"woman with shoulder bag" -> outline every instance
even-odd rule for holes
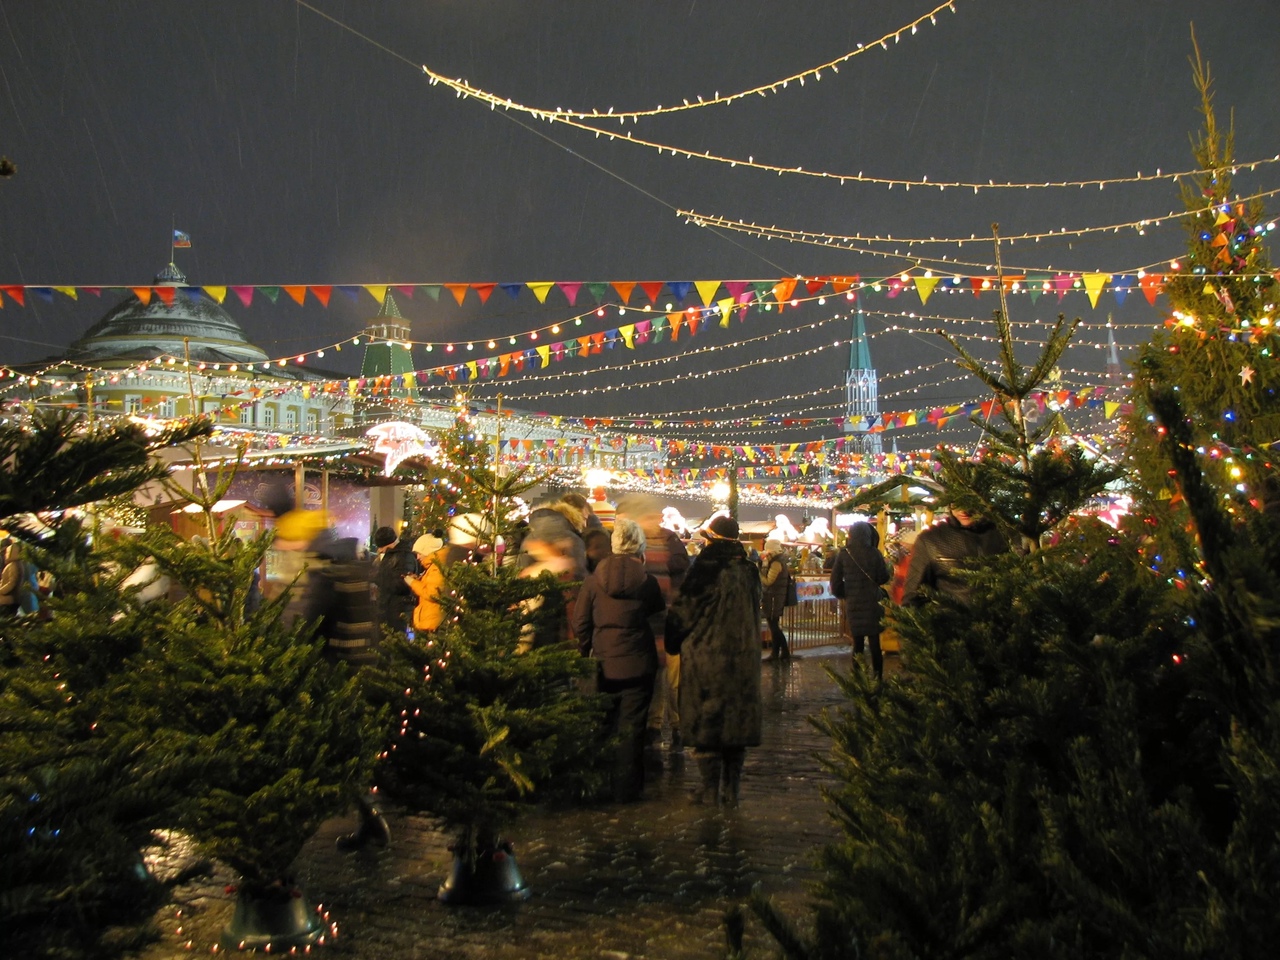
[[[760,574],[762,589],[762,612],[771,633],[771,651],[768,659],[773,661],[790,659],[791,654],[787,640],[780,623],[786,604],[789,579],[783,544],[780,540],[771,539],[765,542],[761,557]]]
[[[883,676],[883,656],[880,643],[883,585],[890,580],[890,572],[883,556],[878,549],[879,535],[872,523],[858,522],[850,527],[845,545],[837,552],[830,578],[831,593],[842,601],[853,642],[854,655],[858,656],[869,645],[873,672],[878,680]]]

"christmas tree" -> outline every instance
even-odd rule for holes
[[[382,664],[372,672],[371,697],[392,712],[396,728],[378,772],[379,787],[395,801],[439,817],[459,835],[455,853],[467,863],[507,858],[511,850],[502,833],[527,804],[593,796],[603,783],[602,698],[579,692],[578,683],[595,665],[564,642],[541,645],[522,653],[522,635],[564,619],[565,585],[547,573],[538,578],[518,578],[512,565],[497,562],[498,538],[510,539],[516,519],[512,507],[516,499],[543,479],[526,468],[505,472],[489,465],[488,451],[465,420],[442,445],[444,481],[457,494],[451,510],[483,517],[482,542],[474,563],[458,562],[445,568],[445,622],[433,635],[387,639]]]
[[[908,672],[878,690],[858,671],[841,680],[850,704],[819,721],[834,741],[831,767],[841,782],[828,796],[844,837],[825,849],[816,938],[799,939],[765,902],[755,906],[791,955],[811,957],[1167,957],[1265,956],[1274,951],[1280,856],[1274,825],[1280,815],[1280,690],[1277,685],[1280,543],[1272,516],[1250,503],[1249,475],[1264,490],[1270,477],[1269,393],[1250,399],[1251,424],[1221,416],[1245,401],[1223,370],[1238,363],[1262,368],[1271,351],[1267,333],[1242,339],[1238,331],[1268,326],[1264,301],[1256,313],[1236,317],[1237,330],[1183,331],[1181,321],[1143,352],[1134,400],[1141,411],[1129,448],[1140,467],[1128,479],[1145,511],[1129,533],[1071,517],[1057,520],[1058,544],[1034,551],[1058,515],[1100,478],[1062,462],[1047,472],[1033,469],[1039,452],[1015,438],[1001,459],[943,463],[957,501],[986,506],[1027,548],[974,572],[968,607],[944,599],[895,617]],[[1207,94],[1208,71],[1194,60],[1209,141],[1216,130]],[[1222,247],[1194,232],[1188,263],[1206,265],[1200,245]],[[1154,540],[1185,552],[1153,563]],[[1225,269],[1194,289],[1235,282]],[[1231,444],[1232,465],[1207,440]],[[1251,246],[1242,253],[1258,265],[1266,253]],[[1201,216],[1199,198],[1188,198],[1191,220]]]
[[[135,659],[146,638],[159,636],[158,625],[132,602],[132,592],[120,586],[130,568],[110,563],[110,550],[91,550],[80,510],[103,498],[119,497],[166,472],[152,454],[170,445],[191,441],[209,433],[206,421],[149,434],[135,424],[119,423],[96,427],[68,412],[35,412],[27,422],[0,424],[0,526],[35,546],[34,561],[57,574],[56,592],[42,601],[51,618],[7,621],[0,632],[0,854],[5,867],[0,885],[0,925],[13,956],[107,956],[123,951],[150,935],[147,921],[161,890],[144,870],[140,852],[155,828],[172,825],[188,783],[196,781],[198,770],[152,730],[109,722],[112,706],[133,687]]]

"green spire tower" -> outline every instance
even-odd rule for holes
[[[401,315],[392,294],[388,291],[376,316],[368,322],[363,333],[366,343],[360,375],[364,378],[395,377],[389,389],[379,395],[405,399],[418,397],[418,388],[412,377],[407,387],[403,375],[414,372],[409,324]]]

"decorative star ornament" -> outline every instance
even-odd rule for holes
[[[1245,364],[1240,370],[1239,375],[1242,385],[1246,385],[1251,383],[1256,371],[1251,367]]]

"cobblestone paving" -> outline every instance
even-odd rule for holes
[[[339,935],[320,955],[363,960],[470,958],[604,958],[608,960],[707,960],[724,956],[724,910],[746,898],[755,883],[804,928],[809,917],[810,885],[818,876],[812,862],[819,847],[837,836],[818,789],[830,780],[815,756],[827,751],[827,742],[806,719],[842,697],[823,667],[848,669],[848,649],[827,648],[786,664],[762,663],[765,704],[764,743],[747,754],[740,808],[732,812],[690,805],[686,795],[697,773],[691,755],[663,752],[663,770],[652,769],[643,802],[526,815],[508,833],[532,898],[523,903],[497,907],[445,906],[435,895],[449,868],[448,838],[426,819],[388,812],[394,839],[388,850],[344,855],[335,851],[334,837],[353,828],[350,818],[327,822],[303,851],[296,868],[308,899],[324,903],[339,924]],[[221,872],[177,890],[177,904],[164,913],[165,938],[144,953],[144,960],[208,953],[231,912],[231,898],[222,887],[233,879]],[[754,917],[747,920],[747,956],[768,959],[782,954]]]

